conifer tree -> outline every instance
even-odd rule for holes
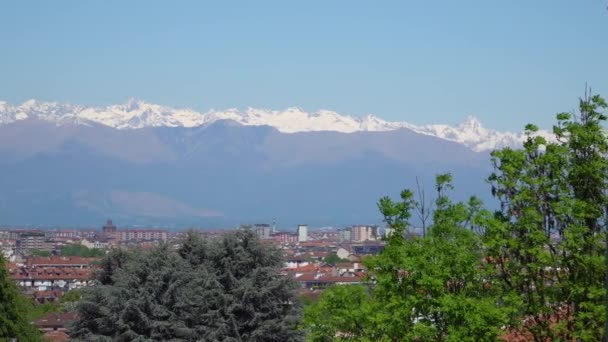
[[[98,277],[100,285],[86,291],[78,308],[80,318],[72,329],[72,334],[79,339],[90,341],[111,339],[121,341],[295,341],[302,340],[302,334],[296,328],[299,318],[299,310],[295,295],[295,284],[291,279],[280,276],[279,271],[282,264],[281,253],[273,247],[264,244],[250,231],[229,232],[219,240],[211,242],[203,240],[193,233],[188,236],[177,251],[163,245],[150,251],[113,252],[105,259]]]

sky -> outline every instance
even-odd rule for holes
[[[354,116],[373,114],[388,120],[407,121],[416,124],[444,123],[455,124],[474,114],[487,126],[503,130],[519,130],[530,121],[549,128],[557,112],[574,110],[587,84],[596,92],[608,97],[608,4],[606,0],[476,0],[360,1],[354,0],[260,1],[33,1],[21,0],[0,2],[0,99],[16,104],[31,98],[95,106],[122,103],[133,97],[168,106],[200,110],[255,107],[281,110],[295,105],[309,111],[327,109]]]

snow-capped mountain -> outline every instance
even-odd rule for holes
[[[6,124],[21,120],[32,119],[44,120],[58,124],[74,123],[87,125],[100,124],[118,129],[137,129],[147,127],[195,127],[209,124],[221,120],[231,120],[243,125],[252,126],[271,126],[284,133],[320,131],[332,131],[346,133],[365,131],[389,131],[406,128],[422,134],[460,143],[476,151],[490,150],[503,146],[513,146],[521,144],[524,138],[522,134],[507,132],[501,132],[483,127],[477,119],[471,116],[467,117],[465,121],[456,126],[440,124],[418,126],[405,122],[390,122],[372,115],[360,118],[339,114],[333,111],[321,110],[311,113],[294,107],[281,111],[249,108],[244,111],[230,109],[221,111],[213,110],[203,113],[188,109],[179,109],[148,103],[134,98],[124,104],[101,107],[89,107],[53,102],[44,102],[29,100],[19,105],[12,105],[6,102],[0,102],[0,124]]]

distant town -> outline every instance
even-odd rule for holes
[[[143,229],[119,228],[111,219],[97,229],[31,229],[3,228],[0,232],[0,248],[8,263],[7,267],[10,277],[19,287],[24,294],[40,304],[59,302],[69,291],[93,285],[93,275],[105,253],[115,248],[150,248],[163,242],[177,248],[187,233],[199,234],[208,239],[218,238],[230,230],[224,229],[194,229],[179,231],[160,229]],[[363,283],[366,270],[361,261],[364,257],[379,253],[384,247],[384,239],[391,229],[382,229],[376,225],[355,225],[339,229],[328,228],[313,230],[305,224],[300,224],[291,231],[279,231],[273,223],[242,224],[234,229],[247,229],[253,231],[261,240],[278,246],[284,252],[284,265],[281,274],[292,278],[298,283],[300,296],[314,300],[327,286]],[[68,324],[76,318],[72,312],[48,314],[34,322],[43,333],[52,335],[67,331]]]

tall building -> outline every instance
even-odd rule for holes
[[[342,242],[350,242],[351,240],[351,230],[347,228],[343,229],[340,229],[339,232],[339,241]]]
[[[256,234],[259,239],[269,239],[271,234],[271,228],[269,224],[255,224],[255,230]]]
[[[115,235],[118,241],[124,242],[129,241],[166,241],[168,238],[168,233],[166,230],[148,229],[132,229],[128,230],[121,230],[116,232]]]
[[[107,220],[106,224],[102,227],[103,234],[106,235],[110,235],[114,234],[117,230],[117,227],[113,224],[112,220]]]
[[[298,238],[298,242],[306,242],[308,239],[308,226],[306,225],[298,225],[297,230]]]
[[[277,242],[281,243],[285,243],[290,244],[299,242],[298,241],[298,235],[292,232],[277,232],[273,234],[272,233],[271,238]]]
[[[52,244],[46,243],[46,237],[44,232],[40,231],[17,231],[15,235],[16,236],[15,247],[17,253],[25,253],[35,249],[48,251],[52,250]]]
[[[350,228],[350,237],[352,242],[374,241],[378,240],[379,235],[378,234],[378,227],[374,225],[355,225]]]

